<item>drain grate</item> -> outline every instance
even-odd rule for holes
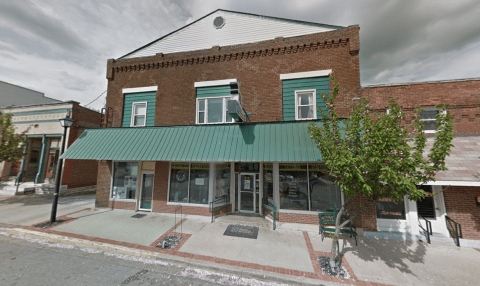
[[[146,216],[146,214],[136,214],[132,216],[130,217],[132,218],[142,218]]]
[[[171,249],[175,248],[178,244],[183,238],[184,237],[178,236],[168,236],[166,237],[155,246],[158,248],[167,249]]]
[[[247,238],[253,239],[257,239],[258,233],[259,228],[254,226],[236,225],[232,225],[232,224],[227,227],[227,228],[224,233],[224,235],[229,236]]]

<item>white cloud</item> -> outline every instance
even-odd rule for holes
[[[480,77],[480,66],[473,63],[480,62],[480,22],[477,18],[480,13],[480,3],[476,1],[449,1],[445,2],[409,0],[333,1],[277,0],[260,1],[256,0],[214,0],[210,1],[194,0],[149,0],[127,1],[105,0],[65,1],[45,0],[39,1],[0,1],[0,80],[17,84],[43,92],[46,96],[64,100],[75,100],[85,104],[94,99],[106,89],[105,71],[107,59],[117,58],[167,34],[219,8],[236,11],[344,26],[359,24],[361,28],[360,32],[361,50],[360,55],[362,84],[368,84],[458,78]],[[101,108],[104,102],[103,97],[92,105],[96,108]]]

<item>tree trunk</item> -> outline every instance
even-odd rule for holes
[[[339,237],[341,226],[340,224],[342,215],[344,211],[344,206],[343,204],[340,210],[337,214],[337,216],[335,219],[335,233],[333,237],[331,251],[331,255],[329,263],[331,268],[335,267],[336,247]]]

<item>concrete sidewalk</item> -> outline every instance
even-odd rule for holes
[[[239,274],[250,273],[296,283],[313,284],[335,283],[361,285],[378,285],[382,284],[399,285],[477,285],[478,269],[480,262],[480,251],[472,248],[457,247],[452,243],[434,243],[430,245],[422,242],[408,242],[360,237],[356,247],[353,239],[342,240],[341,251],[343,258],[342,262],[349,272],[349,280],[323,275],[316,257],[329,255],[332,240],[326,239],[322,242],[317,231],[303,231],[293,230],[296,226],[285,224],[274,231],[270,222],[259,217],[247,217],[232,215],[217,218],[214,223],[210,223],[210,217],[190,216],[176,217],[168,214],[144,213],[121,210],[82,208],[73,203],[70,213],[62,214],[61,218],[67,221],[52,228],[42,229],[31,226],[42,221],[44,217],[38,217],[37,221],[33,223],[31,218],[25,220],[33,224],[15,223],[15,219],[4,217],[2,201],[0,203],[0,232],[19,235],[39,236],[96,248],[101,247],[118,251],[136,253],[143,256],[148,255],[160,259],[212,268]],[[258,235],[256,239],[223,235],[230,224],[253,226],[258,227]],[[175,235],[184,237],[174,249],[161,249],[156,246],[164,237]]]

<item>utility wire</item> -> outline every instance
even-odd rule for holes
[[[86,107],[97,100],[98,99],[104,94],[108,91],[106,90],[103,92],[96,98],[92,101],[86,105],[84,106]]]

